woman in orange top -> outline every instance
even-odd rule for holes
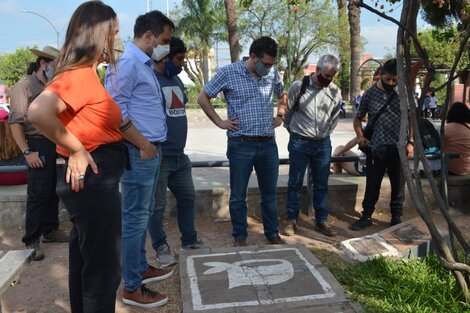
[[[99,1],[88,1],[79,6],[73,14],[68,27],[64,45],[60,52],[55,73],[49,86],[32,103],[28,112],[29,119],[44,135],[57,144],[57,150],[61,157],[57,159],[57,193],[64,203],[73,225],[70,237],[69,268],[69,282],[71,309],[72,313],[114,312],[116,291],[120,282],[121,207],[119,189],[119,181],[125,167],[126,156],[124,145],[120,143],[121,135],[119,128],[121,121],[120,109],[102,85],[96,71],[98,64],[102,62],[115,63],[114,54],[114,40],[118,32],[118,23],[116,14],[112,8]]]

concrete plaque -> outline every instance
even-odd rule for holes
[[[410,244],[418,240],[422,240],[424,238],[428,236],[428,234],[422,231],[412,224],[410,224],[403,227],[397,229],[391,232],[396,238],[403,242],[407,244]]]
[[[371,255],[369,256],[380,254],[387,252],[388,252],[388,249],[375,239],[373,238],[362,238],[359,240],[351,241],[350,243],[351,245],[359,254],[364,255]]]
[[[183,312],[278,312],[291,312],[289,308],[297,311],[301,308],[320,306],[348,302],[341,287],[325,267],[304,247],[300,245],[283,245],[279,246],[225,248],[201,251],[182,251],[180,257],[181,283],[183,302]]]

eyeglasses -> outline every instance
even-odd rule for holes
[[[259,62],[267,69],[271,69],[275,64],[269,64],[265,63],[260,59],[258,57]]]

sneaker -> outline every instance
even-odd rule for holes
[[[175,258],[171,253],[171,252],[170,248],[168,244],[164,244],[159,247],[158,248],[156,252],[156,258],[158,262],[159,262],[161,267],[165,268],[176,264],[177,262]]]
[[[392,217],[392,218],[389,225],[392,226],[394,226],[401,223],[402,222],[400,217]]]
[[[45,255],[40,246],[39,239],[38,241],[31,243],[33,244],[26,245],[27,250],[28,249],[32,249],[33,251],[33,253],[31,255],[31,260],[34,261],[38,261],[44,259]]]
[[[295,235],[295,231],[297,230],[297,224],[295,220],[289,220],[286,225],[284,229],[283,234],[286,236],[291,236]]]
[[[370,217],[366,217],[362,216],[359,220],[355,222],[351,225],[351,229],[354,230],[362,230],[366,228],[366,227],[370,227],[372,225],[372,221]]]
[[[325,222],[316,222],[315,226],[315,230],[327,236],[332,237],[334,237],[338,234]]]
[[[123,302],[126,304],[144,308],[150,308],[157,307],[165,305],[168,301],[168,297],[164,294],[159,293],[145,287],[145,285],[141,285],[139,288],[132,292],[128,292],[127,290],[123,289]]]
[[[46,234],[41,235],[41,239],[40,237],[42,243],[61,242],[69,242],[69,238],[70,236],[63,231],[58,229],[55,229]]]
[[[205,244],[202,240],[198,239],[194,242],[194,243],[182,246],[182,249],[186,250],[203,249],[210,248],[209,246]]]
[[[269,238],[267,238],[267,239],[270,244],[285,244],[287,243],[283,240],[282,239],[278,234],[277,234]]]
[[[246,242],[246,238],[240,237],[234,239],[234,247],[243,247],[247,245]]]
[[[169,269],[159,269],[149,265],[146,271],[143,273],[142,278],[142,284],[144,284],[156,281],[160,281],[168,278],[173,274],[173,270],[171,268]]]

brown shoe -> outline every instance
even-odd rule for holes
[[[124,289],[123,292],[123,302],[126,304],[144,308],[149,308],[163,306],[168,302],[168,298],[165,294],[161,294],[145,287],[145,285],[141,285],[139,288],[132,292],[130,292]]]
[[[327,236],[331,237],[335,237],[337,233],[329,226],[328,226],[326,222],[316,222],[315,229],[317,231]]]
[[[144,284],[156,281],[160,281],[166,279],[172,275],[173,274],[173,270],[171,268],[163,269],[156,268],[152,266],[149,265],[146,271],[143,273],[142,278],[142,284]]]
[[[291,236],[295,235],[295,231],[297,230],[297,224],[295,220],[289,220],[286,225],[284,229],[283,234],[286,236]]]

